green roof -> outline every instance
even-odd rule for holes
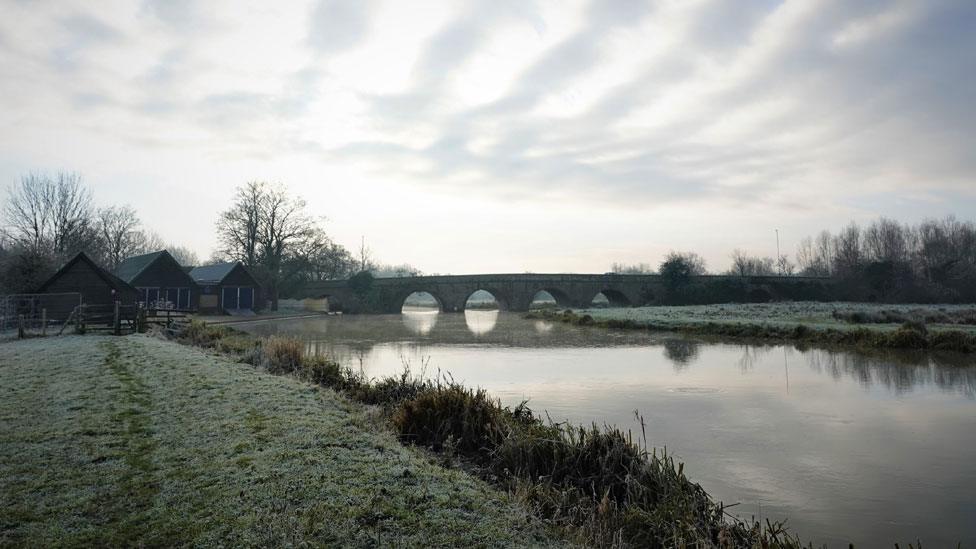
[[[169,253],[165,250],[155,252],[131,257],[123,261],[115,270],[115,275],[127,282],[131,283],[151,264],[164,254]]]
[[[197,283],[207,285],[218,284],[240,264],[240,262],[228,262],[212,265],[202,266],[194,268],[189,274]]]

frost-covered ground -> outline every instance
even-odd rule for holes
[[[976,326],[946,322],[953,318],[976,316],[976,305],[900,305],[844,302],[782,302],[755,304],[724,304],[693,306],[658,306],[631,308],[601,308],[576,310],[578,314],[588,314],[597,319],[617,319],[677,327],[711,322],[733,324],[762,324],[779,327],[791,327],[801,324],[817,329],[843,329],[866,328],[882,330],[895,330],[901,325],[896,322],[877,323],[873,322],[855,323],[835,317],[835,312],[843,318],[859,312],[868,320],[883,316],[886,311],[910,318],[937,320],[925,322],[930,330],[951,329],[976,333]]]
[[[515,502],[465,473],[444,468],[376,426],[367,411],[332,392],[286,377],[277,377],[191,348],[136,334],[128,337],[76,336],[0,342],[0,546],[261,545],[430,546],[545,545],[543,529]]]

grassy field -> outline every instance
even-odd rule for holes
[[[722,304],[699,306],[656,306],[632,308],[597,308],[560,311],[552,310],[530,312],[525,318],[545,319],[584,326],[651,331],[670,331],[696,335],[706,335],[749,340],[786,341],[832,347],[854,347],[866,349],[899,349],[970,353],[976,352],[976,307],[969,305],[899,305],[855,303],[782,302],[759,304]]]
[[[911,320],[924,322],[929,330],[961,330],[976,334],[976,305],[902,305],[838,302],[783,302],[778,303],[744,304],[724,304],[689,306],[655,306],[632,308],[598,308],[575,310],[578,315],[588,314],[596,320],[605,319],[630,320],[643,323],[652,323],[663,326],[680,326],[711,323],[738,324],[764,324],[777,327],[791,328],[801,324],[813,329],[852,330],[862,328],[885,331],[897,330],[902,323]],[[971,318],[972,324],[965,323]]]
[[[438,466],[425,452],[401,445],[394,435],[376,426],[376,419],[363,408],[328,390],[285,376],[277,376],[184,346],[139,335],[120,338],[85,336],[0,342],[0,546],[239,545],[418,546],[517,546],[550,544],[540,523],[509,497],[467,474]]]

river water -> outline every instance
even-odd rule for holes
[[[637,415],[642,416],[649,445],[664,449],[685,463],[685,473],[725,504],[738,503],[731,511],[743,517],[783,520],[806,541],[837,547],[891,547],[920,539],[925,547],[976,546],[976,360],[961,355],[877,354],[799,350],[792,346],[754,346],[669,335],[610,331],[523,319],[517,314],[494,311],[466,311],[463,315],[411,310],[400,315],[325,317],[244,324],[242,328],[261,335],[290,334],[307,340],[310,352],[326,354],[375,378],[402,372],[405,365],[430,377],[447,372],[469,387],[483,387],[510,406],[527,399],[531,408],[561,422],[612,424],[641,433]]]

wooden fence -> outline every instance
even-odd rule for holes
[[[139,304],[126,305],[119,302],[108,304],[82,304],[80,294],[24,294],[0,297],[0,331],[15,330],[20,338],[36,335],[44,336],[55,331],[60,336],[71,326],[76,333],[98,332],[122,335],[144,331],[151,325],[157,325],[166,329],[183,328],[188,322],[188,315],[196,311],[184,309],[162,308],[146,308]]]
[[[54,293],[52,294],[16,294],[0,296],[0,333],[13,329],[22,331],[46,333],[49,327],[63,324],[71,314],[82,302],[82,297],[80,293]]]

